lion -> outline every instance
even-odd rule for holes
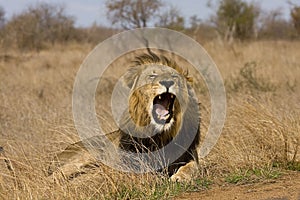
[[[123,77],[123,84],[131,90],[128,99],[128,107],[121,117],[119,130],[108,135],[109,139],[112,140],[116,147],[125,152],[133,153],[133,155],[152,155],[164,148],[163,154],[157,154],[160,160],[156,163],[155,168],[156,171],[166,172],[172,181],[187,181],[191,179],[198,166],[198,156],[197,149],[199,145],[200,135],[200,116],[198,104],[192,85],[193,81],[186,70],[179,66],[176,62],[171,60],[164,56],[155,54],[151,52],[136,57],[132,66]],[[100,141],[102,136],[95,136],[82,141],[78,142],[69,146],[61,153],[56,156],[58,163],[54,168],[53,165],[49,168],[49,175],[56,171],[58,165],[60,170],[65,176],[72,177],[79,174],[81,169],[88,166],[97,166],[96,161],[87,149],[85,143],[91,144],[96,140]],[[154,161],[152,157],[147,157],[149,166]],[[120,156],[120,160],[125,164],[127,159],[125,159]]]

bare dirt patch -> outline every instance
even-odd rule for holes
[[[262,182],[240,185],[234,185],[230,184],[222,185],[213,185],[212,188],[204,191],[191,193],[186,193],[174,199],[185,199],[194,200],[192,199],[210,200],[214,199],[239,200],[253,199],[258,200],[300,200],[300,172],[289,172],[289,173],[275,180],[267,180]]]

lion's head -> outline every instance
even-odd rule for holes
[[[188,73],[185,71],[175,63],[163,56],[160,57],[154,54],[145,54],[136,58],[134,66],[130,68],[124,78],[126,85],[130,88],[129,105],[129,111],[131,119],[134,121],[135,125],[139,127],[154,126],[157,132],[168,131],[174,129],[178,130],[182,119],[182,115],[185,111],[190,99],[193,95],[191,89],[192,78],[188,77]]]

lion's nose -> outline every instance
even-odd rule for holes
[[[173,84],[174,86],[174,81],[159,81],[159,83],[167,88],[170,88]]]

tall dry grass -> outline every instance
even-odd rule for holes
[[[60,46],[37,53],[22,53],[12,50],[0,55],[0,144],[4,149],[0,156],[0,198],[7,199],[62,199],[113,198],[125,199],[132,198],[164,198],[169,197],[187,188],[169,183],[167,179],[155,174],[145,174],[141,175],[119,172],[104,166],[92,170],[88,173],[70,181],[66,180],[55,181],[52,177],[47,176],[48,165],[54,154],[62,150],[69,144],[79,139],[76,132],[72,119],[71,103],[73,82],[77,71],[81,63],[92,47],[88,45],[74,44],[66,46]],[[300,161],[299,149],[300,143],[300,82],[300,42],[276,41],[262,41],[252,43],[234,44],[229,46],[216,42],[205,43],[205,47],[218,66],[225,80],[227,92],[227,118],[222,135],[214,149],[201,163],[198,179],[204,180],[213,177],[220,177],[239,169],[270,168],[274,167],[285,168]],[[202,123],[201,130],[204,138],[209,122],[210,106],[208,93],[201,89],[198,97],[202,105]],[[107,79],[105,87],[113,87],[110,81],[116,77],[112,74]],[[105,99],[106,90],[98,95]],[[103,113],[98,112],[99,116],[103,118]],[[204,86],[194,85],[198,88]],[[7,165],[12,168],[8,170]],[[196,180],[195,185],[199,184]]]

